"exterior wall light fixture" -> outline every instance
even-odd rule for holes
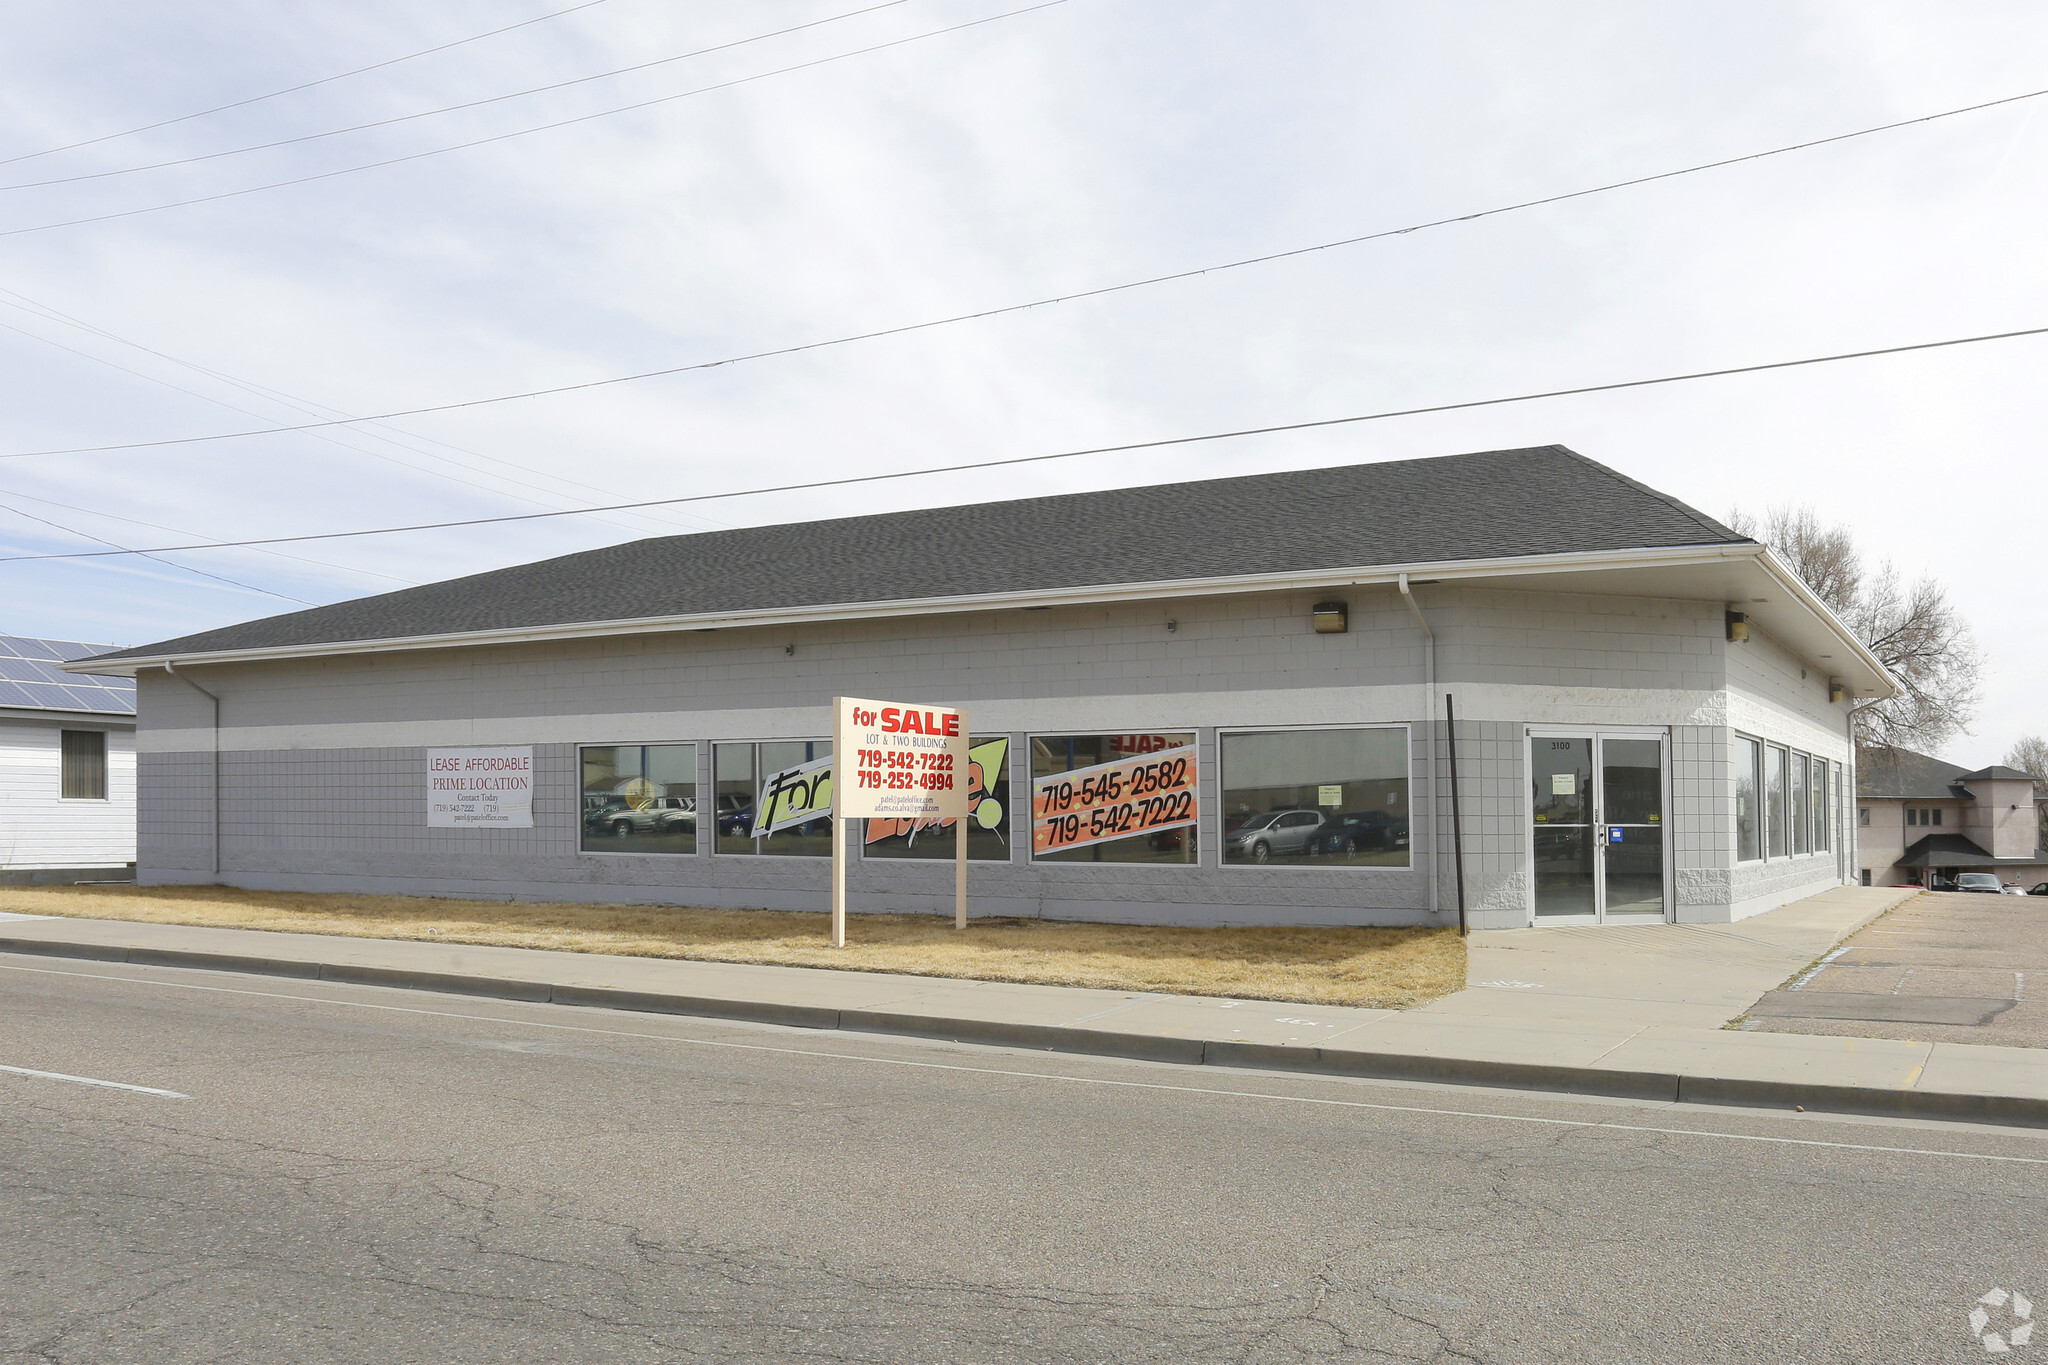
[[[1828,694],[1830,703],[1838,703],[1847,700],[1850,695],[1846,684],[1839,679],[1830,679],[1828,686]]]
[[[1741,611],[1729,610],[1726,614],[1726,639],[1731,642],[1746,642],[1750,637],[1750,628],[1747,615]]]
[[[1338,601],[1316,603],[1312,609],[1312,622],[1314,631],[1319,634],[1346,633],[1348,629],[1348,609],[1346,603]]]

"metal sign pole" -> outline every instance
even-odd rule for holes
[[[835,697],[834,702],[831,826],[833,845],[831,907],[831,945],[838,949],[846,945],[846,858],[847,822],[841,815],[849,803],[844,799],[845,787],[841,779],[849,770],[845,760],[848,736],[844,733],[840,718],[844,712],[843,699]]]

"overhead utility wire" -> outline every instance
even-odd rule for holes
[[[1039,299],[832,338],[596,380],[406,409],[337,421],[81,448],[68,448],[0,454],[0,459],[144,449],[303,431],[323,425],[381,421],[557,395],[793,355],[943,327],[1134,290],[1489,218],[1837,143],[2048,95],[2048,89],[1794,144],[1351,237]]]
[[[0,556],[0,562],[107,557],[116,554],[230,548],[404,533],[506,523],[836,487],[1154,449],[1456,411],[1756,373],[2048,334],[2048,326],[1842,353],[1484,399],[1151,440],[1034,455],[637,502],[607,507],[458,520],[399,526],[162,547],[149,551],[118,551]]]
[[[208,161],[374,129],[557,90],[741,47],[904,4],[910,0],[884,0],[877,4],[761,34],[592,75],[437,108],[289,138],[146,164],[2,186],[0,192],[43,187],[102,179]]]
[[[41,320],[63,322],[94,335],[130,347],[270,401],[315,416],[335,409],[189,362],[122,337],[2,287],[0,305],[15,308]],[[437,462],[559,499],[572,494],[470,465],[397,438],[402,436],[436,445],[606,497],[617,498],[618,492],[583,482],[378,423],[370,423],[360,433]],[[530,505],[554,508],[557,504],[414,462],[322,432],[308,432],[315,439],[404,468]],[[1,328],[143,380],[249,416],[262,417],[259,412],[71,346],[3,321]],[[657,518],[642,517],[661,529],[676,530],[672,522],[663,527]],[[639,529],[622,522],[608,522],[627,530]],[[713,519],[697,515],[696,520],[722,525]]]
[[[548,131],[817,67],[1061,5],[1067,0],[1042,0],[1035,4],[861,48],[636,103],[465,142],[368,163],[184,200],[74,219],[0,231],[1,238],[125,218],[218,201],[414,161]]]
[[[557,18],[602,4],[607,0],[584,0],[578,4],[527,20],[337,74],[126,130],[56,147],[0,159],[1,166],[85,147],[162,128],[291,94],[378,70]]]
[[[1,503],[0,510],[102,545],[116,547],[108,554],[137,555],[172,569],[206,578],[244,590],[310,607],[321,605],[300,598],[247,584],[212,572],[181,564],[161,557],[160,553],[123,547],[119,543]]]

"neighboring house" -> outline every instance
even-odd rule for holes
[[[1998,765],[1973,771],[1924,755],[1902,750],[1886,756],[1867,756],[1858,768],[1859,878],[1866,885],[1928,884],[1949,881],[1962,872],[1985,872],[2030,888],[2048,879],[2048,789],[2024,772]]]
[[[1657,491],[1558,446],[1051,496],[642,540],[131,648],[71,667],[139,680],[143,883],[825,910],[832,824],[808,794],[788,829],[755,832],[770,796],[825,770],[835,695],[939,703],[968,710],[972,743],[969,899],[974,913],[1186,924],[1446,924],[1464,894],[1475,926],[1738,919],[1855,879],[1851,698],[1891,693],[1883,668],[1766,547]],[[951,911],[954,839],[872,820],[847,875],[853,909]],[[586,818],[589,812],[684,801],[716,818],[668,824]],[[1141,811],[1070,806],[1167,787]],[[478,773],[477,799],[449,797]]]
[[[0,636],[0,884],[31,884],[123,879],[133,876],[136,844],[134,684],[123,678],[80,676],[62,671],[59,664],[106,652],[105,645]]]

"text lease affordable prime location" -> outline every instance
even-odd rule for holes
[[[532,746],[511,747],[428,749],[428,827],[433,828],[493,827],[498,828],[532,828],[533,754]]]

